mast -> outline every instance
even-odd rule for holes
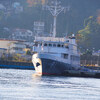
[[[46,7],[50,12],[54,18],[53,29],[53,37],[56,37],[56,23],[57,17],[60,13],[66,9],[66,7],[64,7],[60,6],[60,3],[62,3],[57,1],[57,0],[54,1],[53,2],[52,0],[51,5],[46,5]]]

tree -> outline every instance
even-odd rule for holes
[[[77,38],[79,41],[79,45],[82,45],[83,47],[92,49],[93,48],[100,49],[100,44],[99,46],[100,40],[100,25],[97,21],[97,17],[90,16],[89,18],[85,19],[84,24],[85,28],[81,30],[78,31]]]
[[[26,55],[31,55],[31,51],[29,50],[27,50]]]

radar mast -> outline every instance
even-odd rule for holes
[[[57,17],[62,11],[66,10],[66,7],[62,7],[60,4],[62,3],[60,2],[59,2],[56,0],[54,1],[53,2],[52,0],[51,5],[46,5],[47,11],[48,9],[54,18],[53,29],[53,37],[56,37],[56,23]]]

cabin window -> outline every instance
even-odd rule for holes
[[[59,45],[58,43],[57,47],[61,47],[60,43]]]
[[[64,45],[61,46],[64,47]]]
[[[62,58],[67,59],[68,59],[68,54],[62,54]]]
[[[52,45],[53,44],[49,44],[50,48]]]
[[[45,46],[47,46],[46,42],[44,45]]]
[[[68,59],[68,54],[64,54],[64,58],[67,59]]]
[[[67,48],[68,50],[69,46],[67,43],[66,43],[64,44],[65,48]]]
[[[68,49],[70,47],[66,46],[64,47]]]
[[[69,42],[69,40],[65,41],[68,42]]]

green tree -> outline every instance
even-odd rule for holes
[[[92,16],[88,17],[90,18],[85,19],[84,24],[85,28],[84,26],[84,29],[78,31],[78,35],[77,35],[79,40],[79,44],[86,48],[90,48],[90,49],[94,48],[99,49],[100,47],[99,42],[100,44],[100,25],[97,21],[97,18]]]
[[[31,55],[31,51],[29,50],[27,50],[26,55]]]

